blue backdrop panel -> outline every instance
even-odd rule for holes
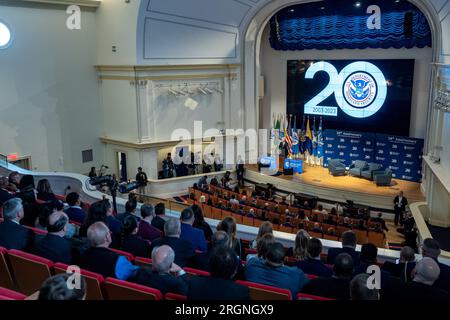
[[[422,178],[422,161],[424,141],[423,139],[408,138],[381,134],[377,134],[376,139],[375,162],[380,163],[386,168],[390,168],[393,172],[393,177],[404,180],[420,182]]]
[[[375,135],[371,133],[354,132],[338,130],[330,130],[328,129],[324,131],[325,156],[324,159],[324,166],[327,167],[329,159],[339,159],[344,160],[346,166],[348,166],[356,160],[364,160],[368,162],[373,162],[374,154],[374,149]]]

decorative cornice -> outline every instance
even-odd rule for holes
[[[192,70],[212,70],[223,69],[227,70],[239,68],[242,65],[238,64],[210,64],[206,65],[164,65],[144,66],[122,65],[98,65],[94,66],[98,72],[113,71],[123,71],[121,72],[129,71],[134,72],[157,71],[169,71]]]

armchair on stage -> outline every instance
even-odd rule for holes
[[[373,174],[374,172],[383,170],[383,166],[379,164],[375,163],[368,163],[368,165],[365,169],[361,171],[361,176],[367,179],[372,180],[374,179]]]
[[[388,168],[383,171],[374,171],[373,173],[373,177],[374,181],[377,185],[378,186],[389,186],[391,185],[392,175],[392,170]]]
[[[362,172],[368,168],[368,165],[366,161],[356,160],[355,160],[353,164],[350,165],[349,170],[349,174],[354,175],[352,176],[362,177]]]
[[[342,160],[338,159],[330,159],[328,163],[328,167],[329,173],[330,173],[334,176],[341,176],[346,174],[346,169],[345,165]]]

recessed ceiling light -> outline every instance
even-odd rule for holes
[[[361,2],[357,2],[353,5],[358,8],[361,7]]]
[[[7,25],[4,23],[0,21],[0,49],[2,49],[7,48],[10,44],[12,40],[12,37],[11,32]]]
[[[295,12],[295,10],[293,9],[288,10],[291,12]]]

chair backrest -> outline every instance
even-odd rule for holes
[[[163,300],[163,295],[159,290],[145,286],[125,281],[120,280],[113,278],[106,278],[104,283],[105,293],[106,299],[111,300]]]
[[[23,294],[6,288],[0,287],[0,300],[24,300],[26,297],[27,296]]]
[[[235,219],[237,224],[242,224],[243,222],[243,216],[239,214],[236,213],[232,213],[231,216]]]
[[[102,275],[89,271],[81,269],[80,271],[82,276],[86,282],[86,300],[103,300],[104,298],[102,290],[104,279]],[[55,274],[59,274],[66,273],[67,269],[69,265],[61,263],[55,263],[54,268]]]
[[[35,234],[40,235],[44,235],[48,233],[46,230],[44,230],[37,228],[26,226],[25,227],[33,231]]]
[[[134,258],[133,254],[132,254],[128,252],[112,248],[109,248],[110,250],[115,252],[119,254],[120,255],[125,256],[129,261],[133,261],[134,259]]]
[[[166,293],[164,297],[165,300],[170,300],[185,301],[187,300],[187,296],[182,295],[178,294],[170,293]]]
[[[352,229],[352,231],[355,235],[357,239],[357,243],[359,244],[363,244],[367,243],[367,232],[366,230]]]
[[[192,268],[186,267],[185,266],[184,271],[190,276],[211,276],[211,274],[209,272]]]
[[[254,218],[243,216],[243,221],[241,222],[245,225],[249,226],[253,226],[254,222]]]
[[[279,227],[279,231],[289,233],[293,233],[293,227],[286,226],[280,225]]]
[[[218,220],[222,220],[222,210],[218,208],[214,207],[212,209],[212,218]]]
[[[140,257],[135,257],[134,262],[135,265],[142,267],[146,267],[151,269],[152,267],[152,259]]]
[[[334,235],[324,234],[323,237],[323,239],[335,241],[339,241],[339,237],[338,235]]]
[[[299,300],[324,300],[322,301],[329,300],[336,300],[334,299],[318,296],[312,295],[302,293],[298,293],[297,298]]]
[[[52,272],[53,262],[47,259],[38,256],[13,249],[8,251],[8,258],[10,262],[15,280],[19,291],[26,295],[30,295],[39,290],[43,282],[48,278],[52,276]]]
[[[292,300],[292,295],[290,290],[275,287],[261,284],[251,282],[238,280],[236,283],[247,286],[249,288],[250,298],[252,300]]]
[[[14,287],[14,279],[12,274],[11,269],[6,256],[7,256],[7,249],[2,247],[0,247],[0,287],[11,289],[15,288]]]
[[[208,218],[212,217],[212,207],[208,205],[204,204],[203,206],[202,204],[202,208],[204,216],[204,217]]]

